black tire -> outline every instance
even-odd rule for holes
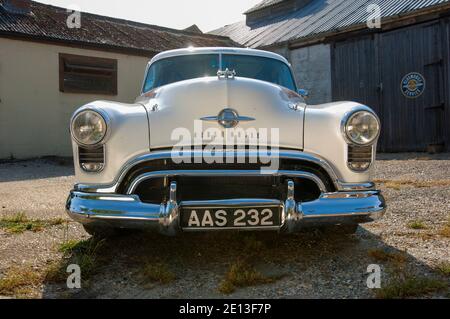
[[[357,224],[341,224],[343,225],[338,225],[326,226],[321,229],[326,233],[342,234],[347,235],[355,234],[357,230],[359,225]]]

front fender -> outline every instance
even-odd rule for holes
[[[305,113],[304,140],[304,151],[310,153],[318,155],[326,159],[335,171],[340,181],[344,183],[363,183],[371,181],[373,173],[373,164],[368,171],[360,173],[352,171],[347,164],[348,144],[345,139],[342,130],[342,122],[346,115],[357,110],[367,110],[374,113],[369,107],[353,102],[338,102],[319,105],[307,105]],[[376,142],[374,146],[374,155],[376,151]]]
[[[147,117],[147,113],[143,105],[139,104],[127,104],[105,101],[97,101],[88,104],[77,110],[75,114],[83,110],[90,109],[105,114],[108,118],[108,132],[105,141],[105,168],[100,172],[95,174],[86,172],[81,169],[78,160],[78,144],[72,139],[73,153],[75,161],[76,183],[87,184],[106,185],[111,183],[115,180],[117,173],[126,162],[135,157],[149,152],[149,130]]]

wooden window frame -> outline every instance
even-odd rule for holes
[[[96,57],[79,55],[60,53],[59,56],[59,88],[60,92],[66,93],[87,94],[112,95],[111,96],[118,95],[118,59],[113,59]],[[87,66],[97,63],[101,65],[102,64],[112,64],[111,74],[112,80],[112,90],[90,90],[76,89],[65,85],[65,62],[71,59],[79,59],[86,61]],[[88,75],[94,78],[101,75],[90,74]]]

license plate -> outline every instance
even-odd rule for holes
[[[182,207],[181,212],[181,227],[188,229],[218,229],[261,228],[272,228],[281,226],[281,207],[272,207],[226,208],[206,208]]]

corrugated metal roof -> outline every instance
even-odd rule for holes
[[[348,28],[355,25],[365,24],[371,14],[367,12],[368,6],[372,4],[378,4],[381,9],[382,17],[385,18],[408,13],[434,6],[450,4],[450,0],[314,0],[298,11],[290,12],[285,15],[255,23],[248,27],[245,21],[238,22],[210,32],[212,34],[228,36],[233,40],[247,47],[255,48],[268,46],[292,40],[312,38],[318,35]],[[450,10],[447,5],[445,10]]]
[[[187,47],[191,45],[197,47],[224,46],[234,46],[238,45],[228,38],[177,30],[135,22],[86,13],[81,13],[81,29],[69,29],[66,23],[69,15],[65,9],[36,2],[32,2],[31,14],[25,15],[11,14],[0,5],[0,36],[14,36],[50,41],[67,42],[87,45],[102,48],[116,49],[144,54],[152,54],[167,50]]]

